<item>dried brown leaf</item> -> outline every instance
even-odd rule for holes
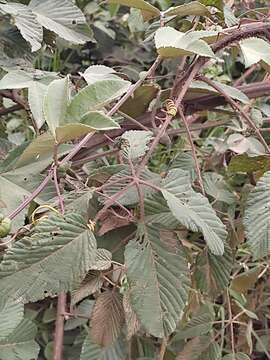
[[[106,347],[112,344],[116,340],[120,333],[125,320],[123,307],[121,295],[115,291],[107,290],[98,297],[94,306],[92,313],[90,325],[91,325],[91,336],[94,342],[102,346]]]

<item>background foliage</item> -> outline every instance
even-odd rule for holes
[[[73,0],[34,0],[10,1],[0,0],[0,348],[0,360],[62,360],[117,360],[121,359],[154,360],[270,360],[269,307],[270,197],[269,98],[270,42],[269,1],[206,0],[194,1],[153,0],[111,0],[105,1]]]

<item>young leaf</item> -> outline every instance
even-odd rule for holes
[[[9,301],[5,303],[0,303],[0,342],[2,341],[8,336],[12,333],[22,320],[23,318],[24,312],[24,308],[23,304],[17,303],[10,301]],[[1,349],[1,344],[0,347]]]
[[[104,281],[101,276],[101,273],[97,271],[90,271],[86,276],[80,286],[73,291],[71,301],[72,305],[74,305],[79,302],[83,299],[99,290],[102,286]]]
[[[210,13],[206,6],[197,1],[193,1],[188,3],[167,9],[164,13],[165,16],[171,16],[175,15],[184,17],[185,16],[189,15],[196,16],[208,16],[211,14]]]
[[[202,31],[202,33],[194,31],[187,33],[180,32],[171,27],[162,27],[156,31],[155,38],[155,43],[158,53],[163,57],[177,57],[187,55],[194,55],[194,54],[207,57],[216,58],[216,56],[213,52],[211,48],[205,41],[200,39],[206,36]]]
[[[37,329],[34,323],[28,319],[23,319],[19,325],[10,335],[6,340],[0,341],[0,348],[1,360],[24,359],[24,360],[37,359],[38,354],[40,350],[39,346],[35,340]]]
[[[240,47],[244,57],[245,62],[245,66],[248,67],[258,62],[262,61],[270,65],[270,44],[265,41],[265,40],[258,38],[247,38],[249,39],[245,39],[240,42]]]
[[[269,255],[270,249],[270,221],[269,223],[270,215],[269,201],[270,191],[270,172],[268,171],[261,177],[256,186],[250,194],[247,201],[244,219],[245,230],[246,230],[247,241],[250,246],[253,255],[255,259],[262,258]]]
[[[227,233],[224,225],[217,216],[206,198],[200,194],[193,191],[190,184],[190,179],[188,173],[179,169],[175,169],[170,171],[163,183],[161,192],[175,218],[183,225],[192,231],[199,231],[203,233],[206,242],[213,254],[218,255],[222,255],[224,251],[224,242],[227,236]]]
[[[157,226],[142,226],[138,231],[136,239],[129,242],[125,251],[125,262],[127,269],[127,276],[130,289],[130,299],[132,307],[144,328],[152,335],[161,338],[170,334],[174,331],[183,314],[183,310],[186,304],[188,296],[188,290],[190,283],[188,265],[181,247],[174,237],[172,233],[160,232]]]
[[[112,345],[116,340],[120,334],[122,328],[124,324],[124,311],[122,303],[122,298],[117,292],[108,290],[99,295],[97,299],[92,312],[91,321],[91,336],[95,343],[105,347]]]
[[[69,100],[70,88],[69,78],[65,77],[64,79],[54,80],[48,87],[45,95],[43,107],[44,116],[47,124],[50,130],[54,137],[57,137],[55,132],[57,127],[63,124],[65,117],[68,104]]]
[[[118,4],[130,7],[136,8],[142,10],[142,13],[145,20],[149,20],[155,17],[159,17],[160,15],[160,10],[147,2],[143,0],[109,0],[109,3],[112,4]]]
[[[116,99],[127,91],[130,85],[130,82],[119,79],[112,79],[108,80],[102,80],[94,83],[82,89],[72,100],[67,110],[66,122],[74,123],[79,122],[84,115],[90,111],[100,110],[106,105]]]
[[[88,85],[90,85],[98,81],[103,80],[114,79],[118,79],[120,78],[116,75],[116,71],[109,67],[102,65],[90,65],[84,72],[79,74],[84,78]]]
[[[5,299],[11,298],[19,300],[24,303],[41,299],[47,296],[54,296],[62,291],[68,291],[72,289],[75,283],[81,281],[86,274],[96,262],[96,240],[81,216],[74,213],[63,217],[54,215],[48,218],[39,222],[33,235],[16,242],[13,247],[7,251],[0,266],[0,295]]]
[[[84,16],[80,9],[70,0],[31,0],[28,6],[36,16],[39,23],[47,29],[54,32],[62,38],[73,43],[78,44],[82,44],[88,41],[91,41],[92,39],[90,34],[86,35],[80,31],[80,26],[86,25],[86,21]]]

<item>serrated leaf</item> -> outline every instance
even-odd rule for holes
[[[86,276],[80,286],[73,291],[71,301],[72,305],[73,305],[79,302],[83,299],[99,290],[102,286],[104,281],[101,276],[101,273],[97,271],[90,271]]]
[[[244,57],[246,67],[249,67],[254,64],[258,62],[262,61],[269,65],[270,65],[270,44],[265,41],[265,40],[258,38],[249,38],[241,41],[239,44]]]
[[[192,1],[192,2],[181,5],[167,9],[164,13],[165,16],[171,16],[175,15],[180,16],[185,16],[189,15],[198,16],[208,16],[211,14],[210,13],[206,6],[197,1]]]
[[[66,118],[67,122],[75,123],[80,121],[83,116],[90,111],[100,110],[106,105],[113,101],[126,92],[130,85],[130,82],[118,79],[111,79],[109,80],[102,80],[89,85],[84,88],[72,99],[70,104],[67,110],[67,116]]]
[[[140,323],[136,314],[132,308],[130,301],[130,298],[129,291],[128,291],[124,293],[123,300],[123,305],[125,317],[125,321],[127,330],[127,340],[129,340],[133,337],[132,336],[136,334],[140,327]]]
[[[270,172],[268,171],[261,177],[253,191],[249,194],[246,206],[244,220],[244,224],[247,238],[247,242],[255,259],[262,258],[269,255],[270,249],[270,221],[269,223],[270,215],[269,199],[270,195]]]
[[[131,305],[142,325],[151,335],[161,338],[170,334],[174,331],[183,314],[183,310],[186,304],[188,296],[188,291],[190,283],[188,265],[181,247],[177,241],[171,233],[161,233],[156,226],[142,226],[138,231],[136,239],[129,242],[125,251],[125,261],[130,292],[129,291]]]
[[[92,312],[91,321],[91,331],[90,329],[91,336],[95,343],[105,347],[112,345],[116,341],[119,336],[125,321],[124,315],[124,311],[122,303],[122,299],[120,295],[115,291],[107,290],[99,295],[97,299]]]
[[[214,80],[213,82],[225,92],[228,96],[232,98],[240,101],[245,104],[249,103],[249,98],[241,91],[236,88],[219,82]],[[218,91],[217,91],[207,84],[201,81],[193,81],[190,87],[192,89],[198,89],[207,90],[212,93],[218,93]]]
[[[228,26],[226,27],[231,27],[237,25],[238,25],[239,21],[240,20],[236,18],[232,10],[229,6],[230,5],[225,4],[223,9],[225,24]]]
[[[68,76],[63,79],[55,80],[48,86],[44,99],[43,106],[43,111],[46,122],[52,134],[56,139],[56,128],[64,123],[64,121],[69,100],[70,86],[69,78]]]
[[[84,34],[80,31],[80,27],[86,25],[86,21],[84,16],[82,12],[72,1],[68,0],[31,0],[28,6],[36,16],[39,23],[47,29],[54,32],[62,38],[73,43],[82,44],[88,41],[92,41],[92,38]]]
[[[216,56],[213,52],[211,48],[205,41],[201,40],[201,38],[206,37],[204,33],[197,34],[196,31],[187,33],[180,32],[171,27],[162,27],[156,31],[155,36],[155,43],[158,53],[163,57],[177,57],[187,55],[194,55],[194,54],[207,57],[216,58]]]
[[[149,20],[155,17],[159,17],[160,15],[160,10],[147,2],[143,0],[109,0],[109,3],[112,4],[118,4],[130,7],[136,8],[142,10],[142,13],[145,20]]]
[[[91,268],[93,270],[98,270],[100,271],[104,270],[108,270],[111,266],[112,256],[111,252],[105,249],[97,249],[95,263]]]
[[[83,344],[81,353],[80,360],[90,360],[88,359],[95,360],[126,360],[127,350],[127,348],[125,343],[121,338],[115,341],[111,346],[107,347],[102,347],[97,344],[91,339],[89,335],[87,335]]]
[[[39,345],[35,342],[35,338],[37,329],[33,322],[27,319],[24,319],[8,338],[4,341],[0,341],[0,348],[1,360],[30,360],[37,359],[38,354],[40,349],[39,350]]]
[[[35,15],[30,8],[22,4],[14,3],[10,3],[6,4],[0,4],[0,10],[1,10],[10,15],[14,18],[15,25],[19,30],[24,39],[29,43],[30,43],[32,51],[36,51],[40,49],[43,36],[43,30]]]
[[[204,188],[206,193],[211,196],[217,201],[221,201],[227,204],[232,204],[235,202],[236,198],[223,178],[222,175],[212,172],[205,172],[203,175]]]
[[[90,85],[98,81],[102,80],[115,79],[119,79],[119,78],[116,74],[115,70],[109,67],[102,65],[90,65],[84,72],[79,74],[84,78],[88,85]]]
[[[17,303],[10,301],[6,301],[8,302],[0,302],[0,343],[8,336],[12,333],[22,320],[23,318],[24,312],[24,308],[23,304]],[[0,347],[1,349],[1,344]]]
[[[161,189],[162,194],[175,218],[183,225],[192,231],[200,231],[204,236],[206,242],[213,254],[218,255],[222,255],[224,251],[224,242],[227,236],[226,228],[216,214],[206,198],[202,195],[193,191],[191,187],[189,175],[187,172],[179,169],[175,169],[170,171],[163,183]]]
[[[212,254],[206,250],[198,255],[196,260],[196,264],[195,279],[196,279],[198,288],[203,292],[216,296],[218,294],[227,287],[230,281],[230,276],[233,266],[233,254],[231,249],[227,243],[225,243],[225,250],[223,256],[217,256]]]
[[[116,200],[123,205],[133,205],[139,202],[139,197],[136,186],[135,184],[131,185],[129,184],[132,182],[128,177],[132,176],[130,171],[127,167],[127,169],[120,171],[116,174],[110,177],[108,181],[108,185],[104,190],[104,192],[107,197],[111,197],[124,188],[127,187],[125,193]],[[160,175],[153,173],[148,170],[145,170],[141,173],[140,178],[145,181],[149,181],[154,184],[158,184],[160,180]],[[145,198],[155,191],[151,187],[144,185],[140,185]]]
[[[74,317],[73,317],[69,319],[65,322],[64,329],[65,331],[72,330],[87,323],[87,318],[90,318],[90,315],[94,304],[94,300],[85,299],[85,300],[80,303],[77,307],[73,308],[73,311]],[[75,317],[78,316],[79,314],[79,317]],[[84,316],[85,318],[81,317]]]
[[[209,307],[211,306],[204,305],[197,311],[187,323],[185,326],[181,326],[177,331],[175,336],[173,337],[172,341],[173,343],[183,339],[193,338],[192,337],[204,335],[210,332],[213,326],[213,322],[215,318],[215,314],[213,310],[214,309]]]
[[[126,145],[124,145],[123,153],[132,160],[138,159],[144,155],[148,149],[148,144],[152,138],[153,133],[151,131],[137,130],[129,130],[131,131],[127,131],[120,137],[126,141],[127,141]]]
[[[41,220],[36,227],[34,234],[30,237],[25,237],[21,240],[15,243],[5,254],[2,262],[0,266],[0,293],[3,298],[10,298],[19,300],[24,303],[42,299],[47,296],[54,296],[60,292],[72,290],[75,284],[81,281],[85,275],[95,263],[96,257],[96,241],[93,235],[80,215],[74,213],[63,216],[52,215],[47,219]],[[50,276],[53,272],[54,276]]]

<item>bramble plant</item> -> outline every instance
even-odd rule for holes
[[[85,0],[20,0],[16,2],[0,0],[0,263],[0,360],[126,360],[270,360],[269,309],[270,201],[270,140],[268,135],[270,114],[270,11],[268,1],[209,0],[191,1],[156,0],[110,0],[101,2]]]

